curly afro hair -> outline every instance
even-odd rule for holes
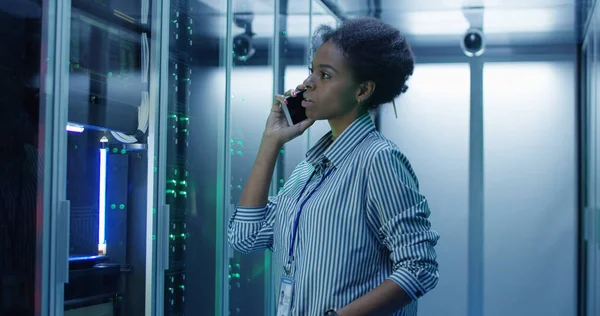
[[[405,37],[395,28],[375,18],[364,17],[346,20],[337,28],[333,28],[327,25],[322,25],[314,32],[312,53],[313,57],[318,48],[324,43],[330,41],[340,49],[348,63],[354,78],[357,82],[373,81],[377,87],[369,99],[369,107],[373,109],[381,105],[392,101],[408,89],[407,82],[414,69],[414,55]]]

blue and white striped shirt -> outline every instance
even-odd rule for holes
[[[372,290],[387,279],[391,279],[404,289],[412,299],[411,303],[392,315],[412,316],[417,314],[417,299],[436,286],[438,279],[438,269],[434,247],[440,236],[430,229],[429,210],[426,198],[419,193],[417,178],[408,161],[395,145],[378,133],[370,117],[367,113],[355,121],[334,142],[330,131],[306,154],[306,160],[299,164],[277,196],[270,198],[266,206],[258,208],[237,207],[229,223],[228,236],[230,246],[243,253],[267,249],[272,251],[272,263],[273,288],[276,296],[288,257],[293,222],[301,204],[328,172],[328,176],[307,201],[300,216],[294,251],[292,271],[295,284],[291,315],[322,316],[329,308],[338,310]],[[301,191],[313,173],[315,173],[300,198]]]

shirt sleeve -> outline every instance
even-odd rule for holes
[[[377,228],[380,240],[390,252],[390,258],[393,264],[393,272],[388,278],[397,283],[414,301],[435,287],[438,281],[438,266],[434,248],[439,238],[439,234],[431,229],[431,225],[428,219],[430,212],[426,198],[418,192],[417,179],[404,163],[404,156],[396,149],[390,148],[379,151],[371,162],[371,166],[369,171],[367,208],[373,227]]]
[[[248,208],[237,206],[233,214],[230,219],[228,226],[228,242],[232,248],[245,254],[250,252],[264,250],[272,247],[273,241],[273,226],[275,219],[275,213],[277,206],[277,197],[270,197],[267,205],[262,207]]]

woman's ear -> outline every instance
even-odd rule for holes
[[[362,103],[366,101],[373,93],[375,90],[376,86],[374,82],[372,81],[367,81],[361,84],[356,97],[357,98],[357,102]]]

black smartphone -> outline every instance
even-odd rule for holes
[[[307,90],[305,89],[296,91],[296,96],[294,97],[290,96],[286,97],[287,105],[284,103],[282,104],[282,108],[286,117],[289,126],[292,126],[301,122],[307,119],[306,112],[305,114],[305,109],[302,105],[303,97],[303,93]]]

